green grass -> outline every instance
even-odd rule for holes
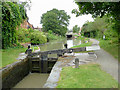
[[[85,40],[85,37],[80,36],[76,39]]]
[[[114,80],[112,76],[105,72],[101,70],[99,65],[97,64],[88,64],[86,65],[80,65],[79,68],[65,67],[62,69],[60,79],[59,79],[57,88],[118,88],[118,82],[115,80]]]
[[[77,53],[83,53],[94,52],[93,50],[89,50],[91,51],[86,51],[74,52]]]
[[[89,43],[83,43],[79,45],[71,47],[71,48],[75,48],[82,47],[91,46],[92,44],[92,42],[87,42]]]
[[[20,53],[24,53],[25,52],[27,48],[10,48],[8,49],[0,50],[0,53],[3,53],[1,54],[2,56],[2,62],[1,61],[0,59],[0,63],[2,63],[2,65],[1,67],[0,65],[0,68],[5,67],[5,66],[15,62],[17,61],[16,57],[17,59]],[[38,49],[38,47],[34,47],[34,50]],[[33,47],[32,48],[33,50]]]
[[[99,44],[101,48],[102,48],[113,56],[117,59],[118,59],[118,44],[114,43],[110,43],[110,40],[99,40],[100,42],[100,44]],[[119,61],[120,61],[120,60],[119,59]]]

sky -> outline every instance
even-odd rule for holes
[[[93,21],[93,19],[91,15],[90,14],[88,15],[84,15],[77,17],[76,16],[76,15],[71,13],[72,10],[76,8],[77,8],[79,7],[75,4],[74,0],[31,0],[32,4],[31,2],[31,9],[29,10],[27,10],[27,15],[29,18],[29,23],[33,24],[34,27],[38,27],[37,26],[41,28],[42,28],[42,24],[40,24],[40,21],[42,14],[47,12],[48,11],[53,9],[54,8],[58,9],[59,10],[65,10],[65,12],[67,12],[68,16],[69,14],[71,18],[69,23],[70,23],[68,27],[69,29],[69,30],[73,28],[73,26],[78,25],[79,27],[83,27],[81,26],[87,21]]]

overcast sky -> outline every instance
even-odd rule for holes
[[[70,29],[74,28],[72,27],[76,25],[77,25],[81,27],[82,27],[82,26],[87,20],[89,21],[93,21],[93,19],[91,15],[83,15],[78,17],[74,16],[76,15],[71,13],[71,11],[74,9],[79,7],[74,3],[74,1],[72,0],[31,0],[32,3],[30,4],[32,5],[30,10],[28,11],[27,9],[27,14],[29,18],[29,22],[32,24],[33,24],[34,27],[42,27],[42,24],[41,26],[40,21],[42,14],[47,12],[48,11],[53,9],[54,8],[58,9],[59,10],[66,10],[64,11],[68,13],[67,14],[71,16],[70,23],[68,27]]]

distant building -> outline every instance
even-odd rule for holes
[[[42,31],[42,28],[39,28],[38,26],[35,28],[34,29],[41,31]]]
[[[21,22],[21,26],[20,24],[21,28],[29,29],[30,28],[34,29],[33,25],[28,22],[28,20],[24,20],[22,24]]]

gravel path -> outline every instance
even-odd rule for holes
[[[100,51],[95,51],[95,55],[96,54],[98,58],[97,58],[96,62],[100,64],[102,69],[114,77],[114,80],[115,78],[118,82],[118,63],[120,65],[120,63],[117,62],[119,61],[117,60],[112,56],[108,53],[102,49],[98,50]],[[120,76],[120,75],[119,74],[119,76]],[[120,80],[119,81],[120,83]]]
[[[118,71],[120,68],[120,63],[117,61],[119,60],[117,60],[111,55],[107,52],[102,49],[95,51],[95,53],[97,56],[97,60],[94,61],[101,65],[101,68],[108,73],[113,76],[114,80],[115,78],[120,84],[120,79],[117,77],[120,76],[120,72],[119,74]],[[99,41],[98,41],[94,39],[90,39],[93,43],[94,44],[99,44]]]

